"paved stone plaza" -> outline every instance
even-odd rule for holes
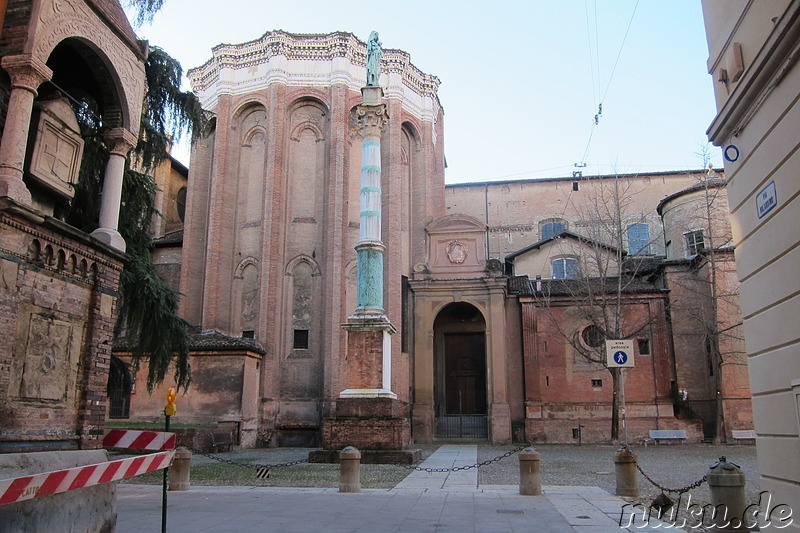
[[[192,487],[189,491],[169,493],[167,531],[172,533],[265,531],[286,533],[315,531],[336,532],[558,532],[575,531],[593,533],[627,531],[659,531],[654,521],[647,527],[619,528],[620,513],[625,501],[598,487],[582,486],[543,486],[544,496],[520,496],[518,485],[479,485],[477,468],[452,472],[414,471],[393,489],[367,489],[358,494],[339,493],[337,489],[225,487]],[[159,486],[121,484],[117,494],[118,533],[134,533],[159,530],[161,522],[161,490]],[[433,469],[474,464],[478,459],[478,447],[474,445],[443,445],[420,466]]]

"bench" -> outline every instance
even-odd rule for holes
[[[731,430],[731,434],[734,440],[756,439],[756,434],[754,430]]]
[[[230,451],[231,447],[234,443],[229,431],[216,431],[211,434],[211,447],[213,452],[217,452],[224,451],[220,448],[225,448],[224,452],[225,451]]]
[[[687,435],[685,430],[650,430],[649,433],[650,439],[654,440],[657,444],[659,440],[679,440],[683,441],[687,439]]]

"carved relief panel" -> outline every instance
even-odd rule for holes
[[[17,396],[21,399],[63,402],[67,400],[69,393],[74,390],[76,377],[75,368],[83,332],[83,328],[64,317],[53,316],[49,310],[32,307],[21,318],[15,349],[16,356],[13,364],[12,379],[18,383]]]
[[[71,199],[74,195],[73,185],[77,182],[84,143],[80,135],[79,127],[72,108],[64,98],[38,103],[38,120],[36,128],[36,137],[30,161],[29,173],[32,178],[53,192],[67,199]]]

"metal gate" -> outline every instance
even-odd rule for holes
[[[437,418],[436,425],[435,437],[441,439],[488,439],[488,419],[487,415],[444,415]]]

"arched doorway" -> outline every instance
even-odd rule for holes
[[[434,323],[435,353],[434,380],[436,429],[434,437],[442,439],[463,438],[488,439],[487,406],[487,388],[485,318],[475,306],[464,302],[456,302],[448,305],[438,314]]]

